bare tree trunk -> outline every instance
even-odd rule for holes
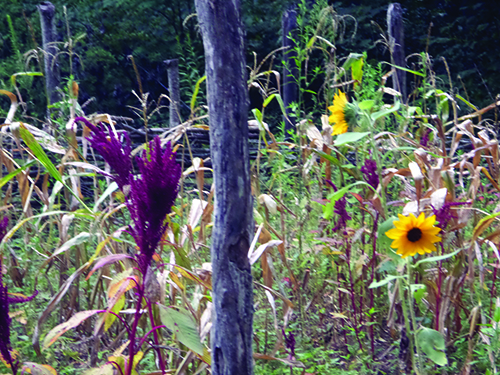
[[[248,258],[248,252],[253,230],[252,212],[253,208],[250,185],[248,139],[248,98],[244,52],[244,45],[239,0],[196,0],[196,7],[204,44],[206,62],[207,88],[209,110],[211,154],[214,172],[215,194],[215,215],[211,251],[213,274],[213,294],[214,312],[211,338],[212,352],[212,374],[217,375],[253,375],[252,343],[253,299],[251,270]]]
[[[391,52],[391,62],[397,66],[406,67],[404,47],[404,34],[403,15],[403,11],[399,3],[391,3],[388,8],[387,15],[387,21],[389,41]],[[393,88],[402,94],[402,100],[405,104],[407,100],[406,77],[406,72],[400,69],[396,69],[396,74],[393,74]]]
[[[294,121],[289,116],[292,112],[289,107],[292,102],[298,103],[298,71],[296,61],[295,59],[297,55],[294,49],[296,45],[294,40],[296,37],[297,19],[295,10],[289,9],[284,12],[282,18],[282,46],[286,48],[283,54],[284,67],[283,74],[283,100],[288,120],[284,117],[285,125],[285,134],[288,138],[288,131],[295,129]]]
[[[180,96],[179,73],[179,63],[178,59],[174,59],[170,60],[165,60],[164,62],[167,68],[169,91],[170,105],[169,109],[170,119],[170,129],[180,124],[180,116],[179,112],[180,108]]]
[[[46,87],[48,99],[48,103],[52,104],[59,101],[60,97],[57,88],[59,84],[59,73],[57,63],[54,63],[55,56],[57,53],[58,49],[55,43],[57,38],[56,39],[55,23],[54,25],[55,7],[50,1],[45,1],[40,3],[38,9],[40,14],[43,48],[45,52],[44,61]]]

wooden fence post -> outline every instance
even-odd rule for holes
[[[285,125],[285,135],[288,139],[288,132],[295,129],[295,122],[289,116],[292,112],[289,107],[292,102],[298,103],[298,72],[296,60],[297,55],[295,49],[296,43],[295,45],[297,22],[296,10],[292,9],[288,9],[283,13],[282,20],[282,46],[285,48],[283,52],[284,67],[283,71],[282,86],[283,100],[288,120],[284,117]]]
[[[212,319],[213,323],[211,337],[212,356],[211,369],[213,375],[253,375],[252,342],[253,302],[252,279],[248,253],[253,234],[253,209],[250,180],[248,133],[248,97],[246,63],[244,49],[243,30],[239,0],[195,0],[197,13],[204,44],[205,54],[210,130],[210,145],[215,189],[214,224],[212,234],[211,255],[213,275],[212,287],[213,308]]]
[[[179,72],[179,59],[172,59],[170,60],[164,60],[167,69],[170,104],[169,110],[170,118],[170,129],[180,124],[180,95]]]
[[[404,34],[403,15],[403,11],[399,3],[391,3],[388,8],[387,15],[387,21],[389,41],[391,56],[391,63],[397,66],[406,67],[404,47]],[[406,72],[400,69],[395,69],[395,73],[392,77],[393,84],[393,88],[402,94],[402,102],[406,103],[407,99],[406,76]]]
[[[44,62],[45,78],[48,104],[52,104],[60,100],[60,96],[57,88],[59,85],[59,71],[57,62],[55,62],[55,57],[58,51],[57,45],[55,43],[57,39],[56,34],[54,21],[55,11],[55,7],[50,1],[44,1],[38,6],[41,22],[42,40],[44,53]]]

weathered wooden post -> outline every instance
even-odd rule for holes
[[[389,41],[391,56],[391,62],[397,66],[406,67],[404,47],[404,34],[403,15],[403,11],[399,3],[391,3],[388,8],[387,15],[387,21]],[[402,100],[405,104],[407,100],[406,77],[406,72],[400,69],[395,68],[395,74],[393,74],[393,88],[402,94]]]
[[[250,181],[248,136],[248,98],[243,33],[239,0],[195,0],[196,8],[203,39],[205,52],[210,130],[210,144],[215,188],[214,223],[212,235],[211,253],[213,276],[213,323],[211,336],[212,358],[212,375],[253,375],[252,340],[253,306],[252,279],[248,251],[253,234],[252,203]]]
[[[57,39],[54,20],[55,12],[55,7],[50,1],[44,1],[38,6],[41,22],[42,40],[44,53],[44,62],[45,78],[48,100],[48,104],[52,104],[60,100],[60,96],[57,90],[59,83],[59,70],[55,59],[58,49],[55,43]]]
[[[289,107],[292,102],[298,103],[298,72],[296,60],[297,55],[295,49],[296,43],[295,45],[297,23],[296,12],[294,9],[287,9],[282,16],[282,46],[285,48],[283,54],[284,67],[283,72],[282,85],[283,101],[288,119],[284,118],[285,124],[285,134],[288,138],[288,131],[295,129],[295,122],[288,116],[293,112]]]
[[[180,96],[179,73],[179,59],[172,59],[164,61],[167,69],[168,79],[169,92],[170,104],[169,111],[170,117],[170,129],[180,124]]]

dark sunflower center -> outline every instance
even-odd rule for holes
[[[422,235],[422,231],[418,228],[413,228],[407,233],[407,237],[410,242],[416,242],[421,239]]]

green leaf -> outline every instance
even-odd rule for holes
[[[340,167],[344,167],[343,166],[338,159],[333,156],[326,153],[320,150],[314,149],[313,148],[313,152],[314,152],[323,158],[331,162]]]
[[[23,166],[13,171],[2,178],[0,180],[0,188],[4,186],[7,183],[13,178],[20,173],[32,165],[37,161],[35,160],[31,160]]]
[[[372,289],[380,287],[385,285],[394,280],[399,279],[405,278],[408,276],[404,275],[388,275],[386,278],[377,282],[372,282],[372,284],[368,287]]]
[[[94,207],[93,212],[97,212],[99,205],[109,196],[115,191],[119,188],[118,187],[117,183],[113,181],[107,188],[101,196],[96,203]]]
[[[499,323],[500,321],[500,307],[497,307],[494,313],[493,320],[497,323]]]
[[[172,250],[174,251],[176,263],[177,264],[190,270],[191,270],[191,266],[190,261],[186,254],[184,250],[181,246],[172,246]]]
[[[389,238],[385,235],[385,233],[394,227],[394,221],[398,221],[398,217],[392,216],[386,220],[381,224],[379,225],[377,233],[378,243],[378,247],[381,248],[385,248],[383,249],[389,248],[392,243],[393,240]]]
[[[67,321],[57,326],[50,331],[46,336],[43,344],[45,350],[52,345],[59,337],[72,328],[76,327],[80,324],[85,320],[103,310],[90,310],[86,311],[79,312],[74,315]]]
[[[363,67],[364,63],[363,58],[360,58],[360,59],[353,61],[353,62],[351,66],[352,74],[352,79],[360,82],[362,81],[363,71]]]
[[[27,145],[31,150],[40,163],[44,166],[53,178],[60,182],[64,185],[63,179],[61,175],[57,169],[45,153],[40,145],[26,127],[22,123],[19,130],[23,139]]]
[[[334,202],[342,198],[348,191],[352,190],[353,187],[357,185],[365,185],[369,187],[374,191],[376,190],[367,183],[363,181],[359,181],[349,185],[344,187],[345,188],[340,189],[329,196],[328,199],[332,202]]]
[[[174,333],[179,341],[197,354],[203,355],[203,346],[200,339],[196,325],[188,312],[182,309],[178,311],[176,309],[168,307],[162,305],[158,305],[160,309],[160,316],[162,323]]]
[[[445,341],[441,334],[438,331],[424,327],[417,332],[417,344],[420,348],[432,361],[438,365],[443,366],[447,365],[448,362],[444,351],[445,349]]]
[[[11,76],[11,80],[12,86],[16,87],[16,77],[19,76],[42,76],[44,75],[40,72],[20,72],[15,74],[14,74]]]
[[[411,286],[410,284],[410,289],[413,294],[415,299],[418,302],[416,303],[420,303],[422,299],[426,292],[426,286],[423,284],[412,284]]]
[[[405,71],[422,77],[425,77],[425,74],[417,71],[411,70],[410,69],[399,66],[386,62],[381,62],[387,64],[397,69]]]
[[[334,146],[337,147],[341,146],[345,144],[356,142],[370,134],[370,132],[349,132],[338,135],[334,143]]]
[[[349,71],[348,70],[353,64],[354,63],[364,58],[363,54],[355,53],[350,53],[346,61],[343,65],[342,68],[339,73],[338,78],[341,78],[345,72]]]
[[[193,112],[195,107],[197,98],[199,91],[201,83],[203,83],[206,79],[206,75],[205,75],[197,81],[191,100],[191,111]]]
[[[372,121],[376,121],[376,120],[389,114],[397,111],[400,107],[400,102],[398,101],[391,107],[371,114]]]
[[[78,194],[73,191],[70,187],[66,185],[61,174],[55,166],[50,160],[40,145],[28,129],[21,123],[19,130],[22,138],[37,159],[47,170],[51,176],[66,187],[71,194],[77,199],[88,212],[92,212],[85,204],[81,199]]]
[[[432,262],[440,261],[454,256],[458,254],[463,249],[459,249],[452,253],[439,256],[436,256],[428,258],[423,259],[418,261],[413,267],[415,268],[419,266],[420,264]]]
[[[464,103],[475,111],[478,111],[478,108],[464,98],[458,94],[455,94],[455,97],[459,99],[464,102]]]
[[[325,220],[329,220],[333,215],[334,209],[334,202],[331,201],[326,204],[322,206],[323,213],[323,217]]]
[[[370,110],[373,106],[375,103],[375,101],[373,100],[365,100],[361,102],[358,105],[361,110]]]

